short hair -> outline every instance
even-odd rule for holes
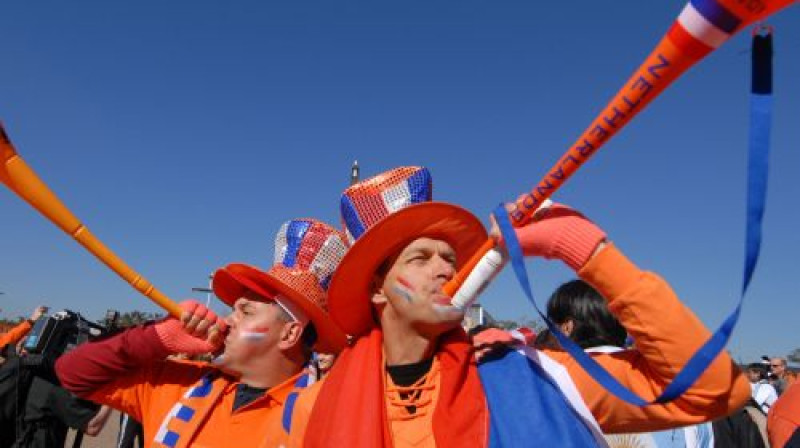
[[[307,351],[310,357],[313,347],[316,343],[318,339],[318,334],[314,325],[310,320],[306,325],[303,331],[301,338],[304,350]]]
[[[780,361],[781,365],[785,367],[787,366],[787,359],[782,357],[772,357],[770,361],[774,360],[776,361]]]
[[[276,301],[275,300],[275,304],[279,310],[278,318],[287,323],[296,321],[293,317],[285,308]]]
[[[747,366],[746,370],[750,372],[759,373],[759,380],[766,380],[768,376],[768,369],[764,364],[760,363],[751,363]]]
[[[625,329],[609,310],[606,301],[594,288],[584,281],[576,279],[565,283],[558,287],[548,300],[547,307],[547,316],[557,324],[562,324],[570,320],[574,322],[574,329],[569,337],[582,348],[588,348],[606,345],[618,347],[624,347],[627,334]]]

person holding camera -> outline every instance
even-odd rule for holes
[[[7,344],[15,345],[27,335],[33,327],[34,323],[43,315],[47,312],[48,308],[40,305],[35,308],[28,319],[25,320],[13,328],[7,333],[0,335],[0,348],[4,348]],[[4,355],[0,355],[0,366],[5,360]]]
[[[15,334],[4,347],[3,354],[5,361],[0,369],[0,446],[17,448],[52,447],[64,445],[68,429],[72,428],[95,436],[103,426],[106,414],[99,411],[99,405],[78,398],[60,386],[53,368],[55,361],[64,350],[80,338],[79,328],[88,326],[79,322],[83,320],[78,314],[66,311],[55,314],[60,318],[48,317],[40,327],[33,327],[48,311],[48,307],[38,306],[29,319],[18,326],[20,332]],[[17,346],[33,328],[42,328],[35,331],[18,351]],[[43,328],[50,328],[47,337],[42,338]]]
[[[746,369],[746,374],[751,384],[752,398],[757,404],[760,410],[766,415],[773,404],[774,404],[778,397],[776,390],[768,381],[768,372],[763,363],[750,363]]]

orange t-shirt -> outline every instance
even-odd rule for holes
[[[438,359],[434,358],[430,371],[414,385],[407,387],[397,386],[392,380],[391,376],[386,372],[384,362],[384,375],[386,387],[385,400],[387,416],[395,448],[436,448],[433,430],[433,416],[441,387],[440,384],[439,365]],[[414,412],[409,411],[408,405],[415,408]]]

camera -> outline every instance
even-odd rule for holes
[[[778,378],[772,370],[770,359],[768,356],[761,356],[761,363],[765,370],[765,374],[763,379],[768,380],[773,380]]]
[[[55,359],[80,344],[98,338],[106,333],[105,327],[87,320],[78,313],[68,310],[63,310],[48,316],[42,316],[36,322],[23,344],[23,348],[28,354],[41,355],[46,358]]]

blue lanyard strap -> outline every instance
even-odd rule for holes
[[[766,202],[766,187],[768,175],[769,138],[771,125],[772,91],[772,36],[770,32],[765,35],[758,33],[753,38],[753,81],[751,101],[751,115],[748,175],[746,248],[742,291],[737,306],[703,345],[690,359],[658,398],[651,402],[643,399],[623,385],[558,328],[539,308],[533,296],[524,262],[523,254],[503,203],[499,205],[494,213],[510,255],[512,267],[525,295],[561,345],[591,377],[612,394],[629,403],[639,406],[670,402],[685,392],[702,374],[725,347],[738,320],[745,295],[757,263],[760,250],[762,221]]]

